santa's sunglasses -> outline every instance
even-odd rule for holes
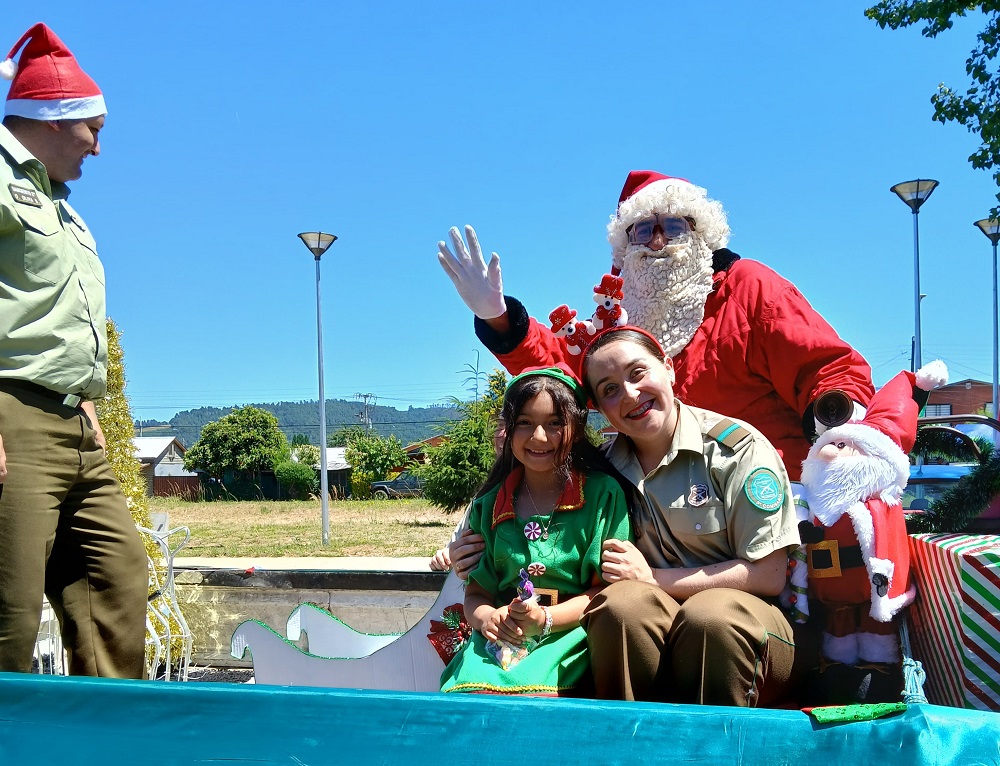
[[[652,217],[640,220],[628,227],[626,231],[630,245],[646,245],[653,239],[655,228],[659,225],[665,238],[669,240],[674,239],[690,232],[692,228],[691,222],[683,217],[657,214]]]

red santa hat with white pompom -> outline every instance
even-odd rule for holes
[[[6,59],[0,63],[0,77],[12,81],[6,98],[5,115],[16,116],[37,120],[87,119],[107,114],[107,109],[101,91],[94,81],[82,70],[74,56],[54,32],[42,22],[31,27],[12,48]],[[13,59],[21,51],[19,63]]]
[[[721,203],[708,197],[707,190],[682,178],[668,176],[651,170],[632,170],[628,175],[620,195],[618,207],[608,226],[608,238],[612,248],[612,274],[619,274],[628,245],[628,229],[635,223],[656,213],[685,217],[693,221],[696,234],[703,239],[711,251],[726,247],[729,239],[730,231]]]
[[[897,484],[892,490],[901,493],[909,478],[909,454],[915,442],[918,414],[925,404],[931,390],[947,383],[948,371],[944,363],[938,360],[926,365],[916,372],[904,371],[899,373],[876,392],[867,409],[863,420],[851,422],[829,429],[820,436],[809,452],[812,457],[826,444],[845,439],[852,441],[864,453],[887,460],[895,469]]]

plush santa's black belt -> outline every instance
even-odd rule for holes
[[[860,545],[846,546],[840,546],[834,541],[825,541],[821,543],[808,546],[809,554],[809,565],[810,573],[820,573],[830,570],[840,570],[861,567],[865,566]]]
[[[78,408],[80,404],[83,400],[81,396],[73,394],[66,394],[60,393],[31,382],[18,379],[14,379],[0,378],[0,390],[19,390],[29,392],[49,399],[58,403],[74,409]]]

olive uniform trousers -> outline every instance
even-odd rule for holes
[[[119,484],[85,414],[60,402],[57,394],[0,379],[0,427],[9,471],[0,499],[0,670],[30,672],[44,592],[58,616],[71,674],[139,679],[143,673],[146,604],[148,591],[147,557]]]
[[[740,590],[721,588],[705,590],[680,603],[654,585],[635,581],[620,581],[609,586],[596,595],[580,620],[587,632],[597,698],[741,706],[766,706],[787,697],[796,682],[794,631],[780,608]]]

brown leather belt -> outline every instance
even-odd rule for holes
[[[17,379],[0,378],[0,390],[9,389],[19,390],[29,392],[46,398],[73,409],[77,409],[83,400],[81,396],[74,394],[63,394],[52,390],[31,382]]]

